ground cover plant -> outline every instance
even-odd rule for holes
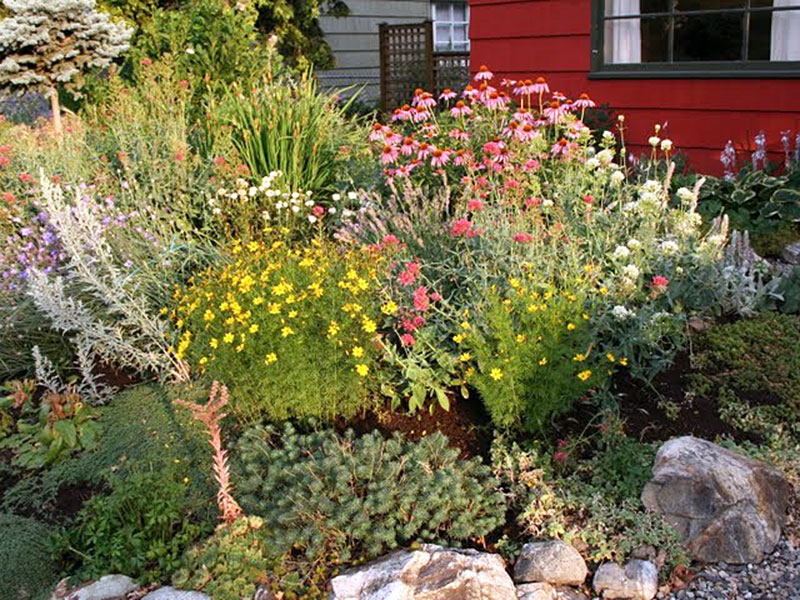
[[[500,82],[483,66],[464,90],[417,91],[406,104],[373,125],[350,115],[354,106],[320,89],[306,66],[327,60],[306,43],[318,33],[313,3],[192,1],[172,5],[106,2],[138,28],[127,56],[101,74],[85,69],[82,100],[65,113],[58,136],[51,115],[31,124],[0,119],[0,381],[0,531],[0,593],[22,599],[46,596],[63,576],[73,585],[117,570],[144,582],[200,590],[222,600],[250,599],[260,586],[287,598],[324,598],[329,577],[396,549],[427,541],[499,552],[511,560],[523,543],[541,537],[565,539],[593,564],[645,555],[668,571],[687,562],[673,532],[639,500],[659,441],[690,430],[779,464],[796,478],[796,417],[797,273],[780,275],[751,253],[745,228],[771,245],[794,219],[796,166],[791,156],[778,172],[755,168],[719,180],[676,173],[676,147],[655,128],[647,160],[629,164],[624,115],[613,119],[584,94],[570,99],[542,79]],[[663,377],[682,373],[673,396],[659,397]],[[691,403],[709,419],[682,420]],[[15,539],[21,534],[32,540],[25,557]]]

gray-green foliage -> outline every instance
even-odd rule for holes
[[[407,441],[398,434],[386,440],[377,431],[357,438],[350,430],[343,437],[331,431],[301,434],[288,425],[279,433],[275,428],[259,427],[248,430],[242,437],[237,453],[241,459],[243,474],[239,487],[243,507],[252,514],[263,516],[279,548],[296,549],[312,559],[328,552],[339,564],[374,558],[393,548],[419,541],[436,541],[457,545],[487,534],[504,522],[505,504],[490,470],[477,458],[462,461],[443,435],[436,433],[415,442]]]
[[[115,57],[127,50],[132,31],[123,24],[113,23],[108,15],[95,10],[95,0],[3,0],[11,15],[0,23],[0,55],[5,57],[0,64],[0,85],[47,90],[74,81],[77,76],[88,69],[107,67]]]
[[[0,596],[5,600],[33,600],[43,597],[58,577],[57,565],[50,557],[47,544],[51,529],[46,525],[35,520],[6,513],[0,513]]]

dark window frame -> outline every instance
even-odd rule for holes
[[[605,18],[605,0],[592,0],[591,61],[589,79],[637,79],[672,78],[800,78],[800,61],[759,61],[751,60],[688,62],[661,62],[616,64],[604,62],[604,36],[606,20],[623,20],[619,18]],[[771,12],[786,10],[772,7],[751,7],[748,0],[744,9],[722,9],[694,12],[689,14],[729,14],[737,12],[750,15],[754,12]],[[648,17],[669,16],[673,11],[654,13],[643,13]],[[746,43],[743,44],[743,56],[746,51]],[[745,42],[748,36],[745,30]],[[628,18],[640,18],[636,16]]]

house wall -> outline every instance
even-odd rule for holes
[[[351,12],[349,16],[340,18],[328,17],[320,17],[320,25],[334,53],[336,60],[336,68],[316,73],[322,85],[329,88],[339,88],[354,84],[365,87],[359,98],[366,102],[377,104],[380,97],[380,63],[378,27],[380,23],[398,24],[409,23],[417,23],[431,18],[430,0],[346,0]]]
[[[767,133],[768,147],[777,159],[781,154],[780,131],[790,129],[795,133],[800,132],[800,79],[631,79],[589,80],[591,41],[591,0],[471,0],[471,68],[474,73],[481,64],[486,64],[497,76],[515,79],[545,76],[552,90],[559,89],[572,98],[585,91],[598,103],[607,103],[615,110],[626,115],[626,140],[646,144],[656,122],[666,126],[664,137],[670,137],[678,148],[688,153],[692,167],[700,171],[717,174],[721,171],[720,152],[730,138],[738,148],[752,148],[752,138],[762,129]],[[629,149],[638,155],[646,147],[639,145]]]

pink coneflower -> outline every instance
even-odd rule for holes
[[[523,171],[527,172],[532,171],[536,171],[540,169],[540,164],[538,160],[534,159],[530,159],[524,163],[523,167]]]
[[[475,212],[479,212],[484,209],[484,205],[481,199],[469,199],[467,207],[469,211]]]
[[[427,159],[436,148],[430,144],[426,142],[422,142],[418,144],[418,149],[417,160],[423,161]]]
[[[501,109],[505,107],[505,103],[500,94],[495,91],[488,94],[487,95],[484,101],[484,105],[491,110]]]
[[[494,78],[494,74],[490,71],[486,65],[481,65],[478,71],[474,77],[475,81],[486,81],[490,80]]]
[[[394,175],[398,178],[405,178],[410,175],[414,165],[400,165],[395,171]]]
[[[380,123],[375,123],[372,128],[369,135],[369,141],[383,141],[385,137],[385,127]],[[390,133],[392,131],[389,129]]]
[[[504,144],[502,142],[494,140],[484,144],[483,149],[484,152],[491,155],[499,155],[500,151]]]
[[[406,333],[399,336],[399,338],[403,346],[411,347],[415,344],[415,339],[413,335],[409,333]]]
[[[511,157],[511,154],[509,150],[505,145],[501,143],[500,146],[499,151],[495,158],[495,162],[502,164],[506,163]]]
[[[565,138],[561,138],[559,141],[554,144],[551,148],[551,154],[555,157],[562,155],[565,157],[569,155],[570,149],[570,143]]]
[[[412,100],[411,106],[415,107],[418,103],[422,96],[424,92],[425,91],[420,88],[416,88],[413,95]]]
[[[544,114],[552,125],[560,122],[563,116],[567,112],[566,107],[557,100],[552,100],[544,109]]]
[[[528,233],[518,233],[513,236],[514,242],[525,244],[534,242],[534,237]]]
[[[567,100],[567,98],[563,93],[559,91],[555,91],[552,96],[554,100],[556,100],[560,102]]]
[[[460,219],[455,221],[451,227],[451,231],[450,232],[453,237],[463,236],[467,235],[472,228],[472,222],[468,219]]]
[[[503,135],[506,137],[516,137],[517,131],[520,127],[518,122],[512,119],[503,131]]]
[[[411,107],[407,104],[406,104],[401,107],[395,110],[392,117],[392,120],[398,120],[403,121],[408,120],[412,118],[412,111]]]
[[[417,103],[417,107],[431,108],[437,105],[437,103],[432,94],[427,92],[423,92],[420,97]]]
[[[503,78],[501,81],[501,86],[506,87],[512,87],[516,86],[518,82],[514,80]]]
[[[465,131],[458,128],[455,128],[449,132],[449,137],[452,139],[462,141],[469,141],[470,137],[469,133]]]
[[[591,100],[587,93],[582,93],[579,97],[579,99],[572,104],[576,108],[584,109],[587,108],[592,108],[596,106],[595,102]]]
[[[395,162],[398,156],[399,152],[397,147],[392,145],[385,145],[382,151],[381,160],[382,164],[391,164]]]
[[[457,96],[458,95],[449,88],[447,88],[440,94],[439,99],[443,101],[449,101],[456,98]]]
[[[540,94],[549,93],[550,91],[549,87],[544,77],[538,77],[535,82],[530,87],[530,92],[534,94]]]
[[[450,110],[450,114],[454,117],[458,118],[461,117],[466,117],[472,114],[472,110],[462,101],[458,101]]]
[[[420,286],[414,291],[413,300],[414,307],[416,311],[421,312],[425,312],[429,310],[430,306],[429,307],[428,288],[425,286]]]
[[[467,85],[462,93],[462,96],[467,99],[474,99],[478,95],[478,91],[471,85]]]
[[[532,113],[528,109],[524,108],[519,108],[514,114],[514,119],[522,123],[531,123],[534,121],[534,117]]]
[[[431,159],[431,165],[435,168],[440,168],[444,166],[449,163],[450,158],[452,151],[448,149],[442,150],[437,148],[432,152]]]
[[[429,119],[431,116],[430,112],[426,108],[422,106],[418,106],[414,110],[412,114],[413,121],[416,123],[423,122]]]
[[[409,156],[413,153],[417,146],[417,142],[411,136],[407,136],[403,141],[400,147],[400,153],[405,156]]]
[[[472,159],[471,153],[462,149],[455,151],[455,157],[452,163],[456,166],[464,166],[470,163]]]

